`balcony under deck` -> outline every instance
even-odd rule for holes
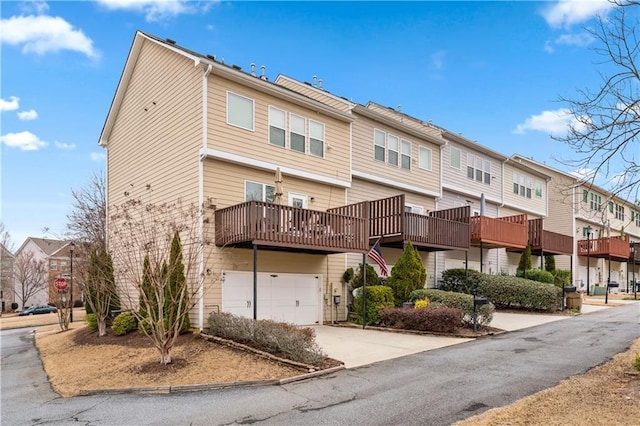
[[[580,256],[589,256],[595,258],[610,258],[613,260],[626,262],[631,256],[629,240],[622,240],[621,237],[606,237],[604,238],[579,240],[577,254]]]
[[[528,241],[531,247],[531,253],[538,256],[545,255],[572,255],[574,242],[573,237],[543,229],[543,218],[528,220]],[[525,249],[519,249],[507,248],[507,251],[514,252],[521,252]]]
[[[405,212],[405,195],[399,195],[392,197],[368,202],[369,209],[370,227],[369,231],[371,243],[379,241],[382,246],[388,247],[403,248],[405,243],[410,241],[415,249],[422,251],[469,250],[469,224],[470,210],[469,206],[430,212],[427,215]]]
[[[349,216],[331,211],[323,212],[257,201],[250,201],[215,211],[215,244],[220,247],[233,247],[250,248],[256,245],[261,249],[324,254],[353,252],[358,253],[366,253],[369,249],[368,218]]]
[[[528,227],[526,214],[496,218],[492,218],[485,216],[475,216],[470,218],[471,238],[471,245],[486,248],[509,248],[522,249],[526,248],[528,241]]]

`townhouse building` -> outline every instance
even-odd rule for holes
[[[11,306],[14,301],[13,274],[13,268],[15,256],[5,245],[0,243],[0,294],[1,312],[7,311],[11,309]]]

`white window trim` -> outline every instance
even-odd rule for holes
[[[255,131],[255,100],[246,96],[227,90],[226,93],[226,121],[228,125],[247,130],[251,131]],[[231,122],[229,120],[229,95],[231,94],[251,101],[252,105],[252,118],[251,116],[252,127],[248,128]]]
[[[269,145],[280,148],[287,148],[287,136],[288,132],[287,127],[288,127],[287,122],[287,111],[277,107],[270,105],[268,107],[268,127],[272,127],[271,120],[271,110],[275,110],[284,114],[285,125],[284,129],[284,146],[279,145],[271,143],[271,135],[269,130],[268,133]],[[278,126],[272,126],[278,128]]]
[[[267,201],[266,200],[266,187],[273,187],[275,193],[275,185],[268,184],[256,181],[249,180],[245,180],[244,183],[244,200],[245,202],[250,201],[254,201],[252,200],[247,200],[247,183],[250,183],[262,186],[262,193],[261,202],[269,202]]]
[[[450,145],[449,162],[449,167],[454,169],[459,170],[462,168],[462,154],[461,150],[455,147],[451,146]],[[452,158],[453,158],[452,154],[453,150],[457,151],[458,153],[458,167],[455,167],[452,163]]]
[[[405,207],[407,207],[411,208],[411,213],[424,215],[424,207],[420,205],[405,203]]]
[[[289,112],[289,127],[288,131],[289,135],[289,149],[294,152],[302,154],[308,154],[307,143],[308,145],[308,129],[307,123],[308,119],[304,116],[295,113]],[[291,134],[294,133],[297,135],[300,135],[304,137],[304,151],[299,151],[291,147]],[[293,117],[301,119],[304,121],[304,128],[302,133],[297,132],[292,129]]]
[[[420,146],[419,149],[419,153],[418,164],[419,168],[423,170],[432,171],[433,156],[433,152],[431,149],[426,147]],[[420,162],[422,155],[420,154],[424,151],[428,151],[429,153],[429,166],[428,168],[422,167],[421,160]]]
[[[373,131],[373,157],[374,161],[377,161],[386,163],[387,161],[387,132],[384,131],[380,129],[374,128]],[[376,147],[382,147],[384,152],[384,156],[385,158],[381,160],[377,158],[376,157]],[[378,145],[376,142],[376,135],[377,131],[383,135],[383,145]]]
[[[326,143],[325,136],[325,124],[322,122],[316,120],[308,119],[309,134],[308,138],[309,142],[309,155],[313,156],[317,158],[325,158]],[[321,140],[322,142],[322,154],[320,155],[313,154],[311,151],[311,141],[312,137],[311,132],[311,123],[315,123],[320,125],[321,127],[322,125],[322,139],[312,138],[314,139]]]
[[[394,167],[400,167],[401,159],[401,152],[400,154],[401,146],[401,138],[398,136],[388,133],[386,135],[386,163]],[[389,139],[389,137],[395,138],[397,145],[395,150],[391,149]],[[390,152],[395,152],[396,154],[397,164],[390,163]]]
[[[399,165],[400,169],[411,170],[412,156],[412,143],[408,140],[404,139],[400,139],[400,150]],[[403,167],[402,159],[404,155],[405,155],[404,150],[405,145],[408,145],[409,149],[409,155],[408,153],[409,161],[409,167],[407,168]]]
[[[302,200],[302,208],[307,209],[308,207],[308,195],[306,194],[297,193],[289,192],[288,195],[288,205],[291,206],[293,205],[293,200],[294,198],[298,198]]]

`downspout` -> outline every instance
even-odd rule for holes
[[[204,226],[204,168],[204,161],[205,157],[204,152],[208,146],[207,137],[208,128],[207,123],[208,108],[207,107],[208,103],[207,99],[208,93],[207,89],[208,85],[208,77],[213,68],[210,63],[203,72],[202,85],[202,149],[203,153],[199,154],[198,169],[198,204],[200,209],[199,232],[199,236],[201,247],[198,261],[199,265],[198,276],[200,280],[198,291],[199,304],[198,315],[198,326],[202,331],[204,328],[204,285],[205,281],[204,268],[204,250],[208,247],[205,243]]]
[[[443,154],[445,149],[448,145],[448,141],[444,141],[446,142],[440,146],[440,159],[439,182],[439,196],[435,197],[434,204],[434,210],[437,211],[438,209],[438,203],[443,197],[443,166],[444,168]],[[434,257],[433,285],[433,288],[437,288],[437,280],[439,252],[437,251],[433,253]]]
[[[502,203],[498,207],[498,218],[501,213],[501,209],[505,206],[505,193],[504,189],[505,171],[505,164],[508,160],[508,159],[501,161],[501,183],[500,181],[501,187],[501,195]],[[500,251],[499,248],[496,252],[496,274],[500,273]]]

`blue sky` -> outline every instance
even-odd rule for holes
[[[266,74],[273,82],[279,73],[304,81],[312,81],[314,75],[323,80],[324,89],[362,104],[371,101],[396,108],[400,105],[403,112],[456,132],[504,154],[521,154],[569,172],[569,167],[556,161],[576,156],[549,134],[562,136],[571,120],[558,96],[577,97],[576,89],[599,86],[600,58],[592,51],[593,41],[583,28],[594,24],[594,15],[609,11],[607,1],[513,2],[417,2],[397,3],[375,2],[219,2],[127,0],[96,1],[24,1],[0,3],[0,46],[1,50],[0,123],[1,174],[0,216],[17,247],[29,236],[63,236],[72,202],[71,189],[80,189],[88,183],[92,173],[105,169],[104,153],[97,142],[136,30],[175,40],[180,45],[248,69],[251,62],[266,66]]]

